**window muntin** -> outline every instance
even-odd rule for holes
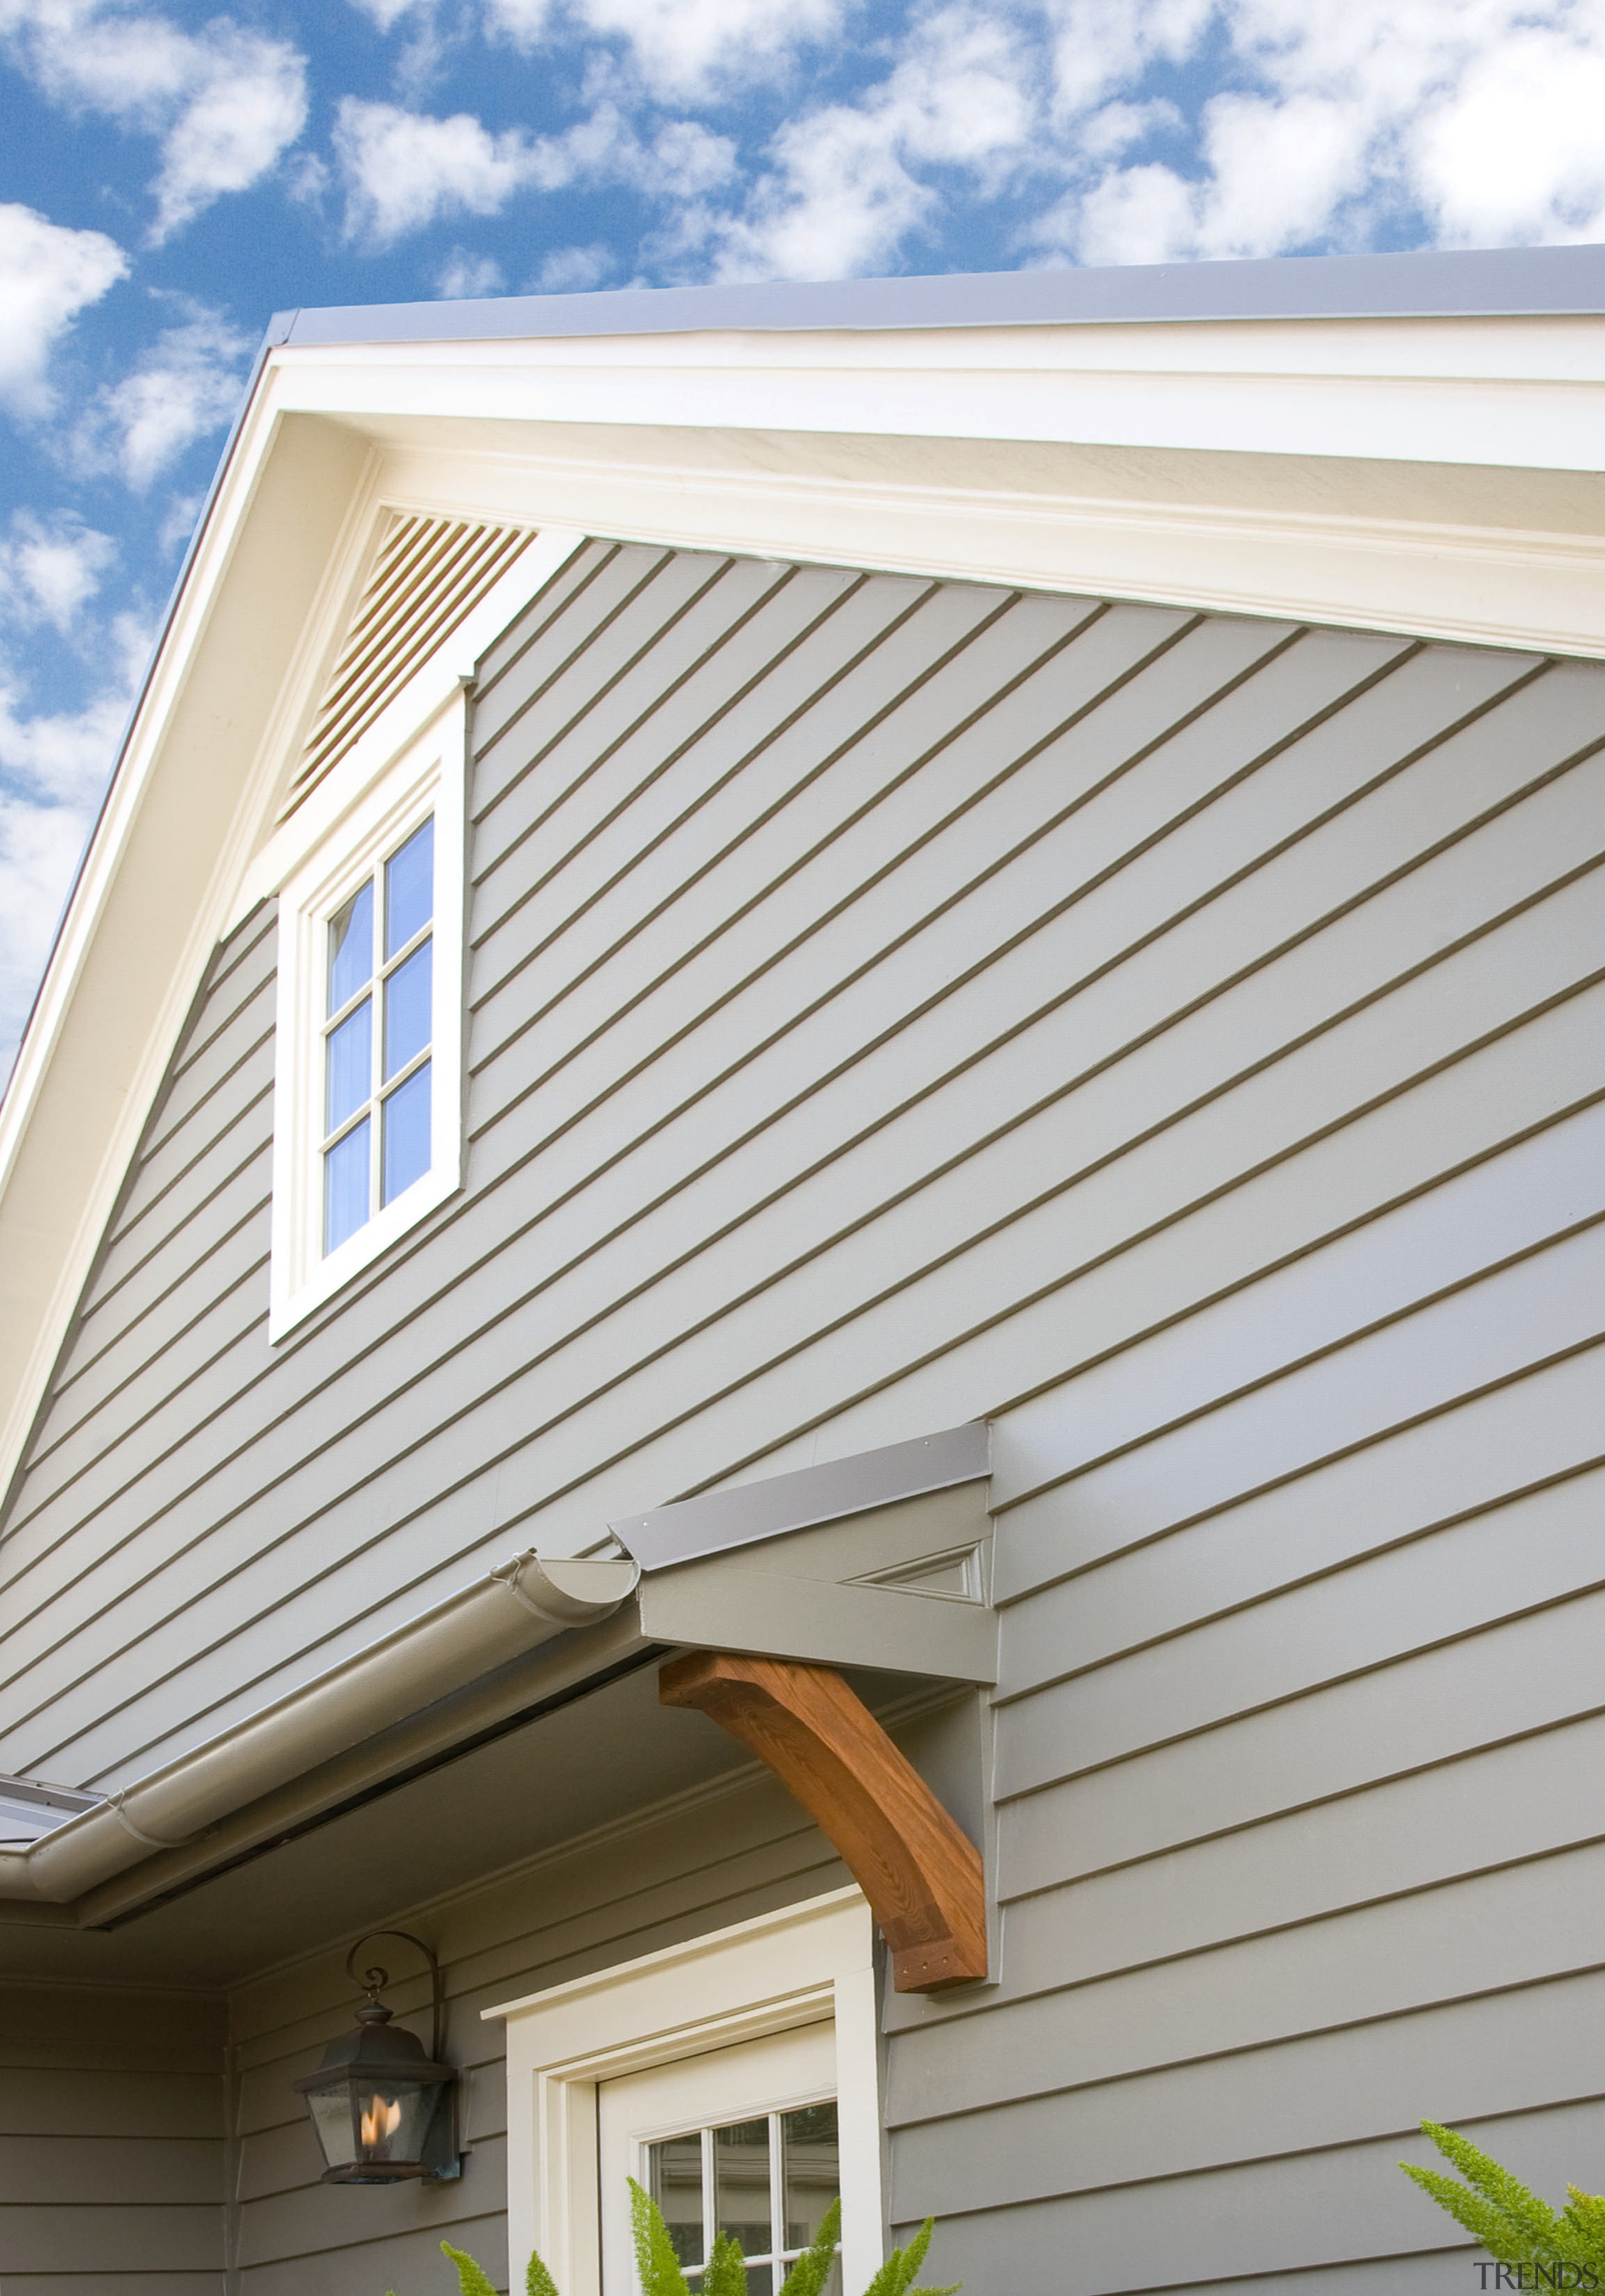
[[[431,1165],[432,1050],[433,1039],[434,819],[431,815],[390,853],[328,922],[326,1013],[323,1021],[324,1128],[320,1154],[323,1179],[323,1252],[325,1258],[429,1171]]]
[[[693,2290],[698,2290],[717,2234],[735,2235],[747,2264],[747,2296],[775,2296],[793,2264],[815,2236],[827,2210],[841,2191],[837,2108],[834,2098],[722,2125],[705,2126],[654,2141],[646,2146],[647,2187],[662,2210],[675,2253]],[[839,2260],[827,2286],[833,2296],[840,2279]]]

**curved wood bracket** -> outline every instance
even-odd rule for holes
[[[986,1977],[987,1964],[984,1888],[980,1854],[836,1670],[821,1665],[716,1652],[696,1652],[664,1664],[659,1675],[662,1702],[704,1711],[760,1758],[812,1816],[858,1881],[892,1951],[894,1990],[928,1991]]]

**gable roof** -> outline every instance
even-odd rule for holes
[[[1605,249],[1584,248],[625,293],[284,314],[271,327],[178,586],[0,1111],[0,1488],[9,1484],[115,1196],[213,947],[241,904],[273,890],[277,818],[354,616],[379,523],[394,514],[542,530],[554,564],[580,532],[1277,615],[1590,654],[1605,652],[1605,488],[1598,438]]]

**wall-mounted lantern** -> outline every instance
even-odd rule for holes
[[[441,2060],[444,1979],[434,1953],[409,1932],[380,1931],[359,1939],[348,1956],[347,1972],[367,1993],[367,2002],[357,2011],[357,2027],[330,2044],[318,2071],[296,2080],[293,2087],[305,2097],[325,2161],[325,2183],[379,2185],[421,2178],[450,2179],[462,2174],[457,2132],[457,2070]],[[432,1973],[433,2021],[431,2054],[413,2033],[391,2022],[392,2012],[377,1998],[391,1980],[383,1966],[369,1967],[358,1978],[356,1956],[374,1937],[402,1938],[424,1955]]]

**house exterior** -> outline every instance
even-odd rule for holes
[[[275,323],[185,572],[0,1115],[0,2156],[3,2296],[429,2296],[449,2238],[516,2287],[537,2242],[569,2296],[629,2296],[628,2175],[654,2185],[689,2264],[731,2223],[771,2287],[840,2190],[847,2295],[929,2213],[934,2276],[984,2296],[1250,2287],[1260,2296],[1471,2288],[1475,2251],[1396,2170],[1421,2115],[1455,2122],[1544,2190],[1604,2182],[1601,1471],[1605,1183],[1605,250],[1577,249],[554,298],[289,315]],[[429,2046],[433,1954],[457,2121],[440,2177],[331,2183],[302,2094],[382,1963],[396,2017]]]

